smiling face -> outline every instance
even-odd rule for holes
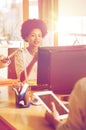
[[[43,36],[42,38],[42,33],[40,29],[37,28],[32,30],[27,38],[27,40],[29,44],[29,46],[38,47],[39,47],[42,42]]]

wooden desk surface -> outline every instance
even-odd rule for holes
[[[40,105],[36,106],[32,105],[28,108],[16,108],[15,101],[15,95],[13,91],[12,90],[11,86],[7,89],[9,89],[8,94],[9,92],[9,97],[5,103],[7,104],[6,106],[2,107],[0,107],[0,115],[5,119],[18,130],[53,130],[53,128],[49,126],[47,122],[45,121],[44,117],[45,109],[44,107]]]

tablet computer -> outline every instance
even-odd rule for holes
[[[58,97],[51,91],[42,91],[38,92],[34,92],[34,95],[46,109],[48,112],[52,112],[51,107],[51,102],[54,102],[57,110],[59,114],[59,119],[62,119],[67,118],[69,110],[68,109]]]

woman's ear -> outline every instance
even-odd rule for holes
[[[26,36],[25,41],[28,42],[28,37],[27,38]]]

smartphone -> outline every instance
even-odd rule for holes
[[[34,95],[46,109],[48,112],[52,112],[51,106],[51,102],[55,102],[54,103],[59,114],[59,119],[64,119],[68,117],[69,110],[68,109],[58,97],[51,91],[42,91],[38,92],[34,92]]]

